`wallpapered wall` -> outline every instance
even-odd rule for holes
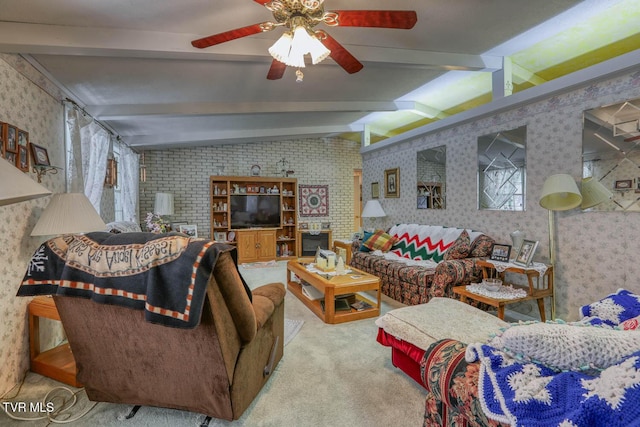
[[[353,232],[353,200],[354,196],[353,179],[354,169],[361,169],[360,145],[353,142],[340,139],[325,138],[321,139],[306,139],[272,142],[151,151],[145,153],[147,183],[141,183],[140,212],[142,222],[147,212],[152,212],[155,192],[169,192],[174,194],[175,214],[168,219],[175,221],[185,221],[198,226],[199,237],[210,238],[209,190],[209,179],[211,175],[248,176],[253,164],[261,167],[260,176],[278,176],[280,169],[278,162],[285,158],[288,163],[288,169],[295,172],[291,177],[297,178],[298,184],[319,185],[329,185],[329,215],[325,217],[300,217],[299,222],[331,222],[332,238],[349,238]]]
[[[480,230],[494,237],[498,242],[510,244],[509,232],[519,229],[526,233],[526,238],[541,241],[534,260],[544,262],[549,261],[548,211],[539,206],[538,201],[544,180],[554,173],[567,173],[579,180],[582,176],[582,114],[584,110],[640,96],[640,71],[622,76],[458,126],[428,134],[384,148],[363,153],[363,200],[370,199],[370,182],[383,182],[385,169],[401,167],[401,198],[385,200],[381,190],[381,204],[388,215],[385,226],[403,222],[464,227]],[[640,249],[640,215],[636,212],[583,212],[576,210],[555,213],[557,234],[556,296],[557,317],[567,320],[577,320],[579,306],[592,302],[621,287],[640,292],[640,264],[636,262]],[[525,212],[478,211],[477,206],[477,136],[513,128],[527,125],[527,188]],[[446,176],[447,190],[446,210],[416,210],[416,152],[443,144],[447,146]]]
[[[0,395],[4,394],[20,380],[29,367],[28,331],[27,326],[27,304],[31,298],[17,298],[15,294],[26,270],[29,259],[42,241],[40,237],[30,237],[31,232],[40,214],[49,201],[49,197],[0,207],[0,301],[0,388]],[[38,73],[18,57],[10,55],[1,55],[0,60],[0,121],[10,123],[28,132],[31,141],[47,148],[52,165],[64,166],[63,133],[63,107],[59,101],[40,87],[45,86]],[[43,178],[42,185],[54,192],[64,191],[64,174],[47,175]],[[60,328],[52,323],[48,337],[42,336],[44,346],[60,340],[62,335]],[[36,180],[35,173],[29,172],[30,177]]]

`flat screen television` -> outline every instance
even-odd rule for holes
[[[279,228],[281,225],[281,214],[280,197],[276,195],[259,194],[259,195],[230,195],[231,220],[230,223],[232,229],[255,228]]]

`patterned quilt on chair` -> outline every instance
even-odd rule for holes
[[[145,310],[146,321],[181,328],[193,328],[199,324],[206,293],[207,283],[220,254],[231,251],[235,260],[235,247],[201,239],[194,239],[178,233],[159,234],[145,233],[120,233],[95,232],[84,235],[65,235],[50,239],[39,247],[33,256],[18,292],[17,296],[50,295],[63,295],[89,298],[97,302],[120,305]],[[250,295],[249,288],[244,285]]]

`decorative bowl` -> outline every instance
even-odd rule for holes
[[[488,291],[494,292],[499,290],[501,288],[502,284],[502,280],[495,278],[487,278],[489,279],[484,279],[482,283],[483,283],[484,288]]]

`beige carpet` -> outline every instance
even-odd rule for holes
[[[390,349],[375,342],[377,329],[372,318],[338,325],[326,325],[288,292],[285,301],[285,318],[305,321],[297,334],[285,349],[284,356],[270,380],[240,419],[233,422],[212,420],[209,426],[222,427],[245,426],[311,427],[320,426],[360,426],[364,427],[413,426],[422,425],[426,391],[390,363]],[[99,403],[85,417],[67,425],[78,426],[152,426],[156,427],[197,426],[204,417],[198,414],[160,408],[144,407],[130,420],[122,420],[130,406]],[[17,397],[10,393],[13,402],[30,399],[39,401],[53,386],[61,384],[35,374],[29,374],[27,381]],[[251,288],[274,281],[285,282],[285,263],[279,261],[275,268],[240,269]],[[0,426],[45,426],[48,422],[19,422],[11,420],[0,410]],[[383,311],[399,307],[400,303],[384,298]],[[82,400],[74,409],[79,413],[88,402]]]

